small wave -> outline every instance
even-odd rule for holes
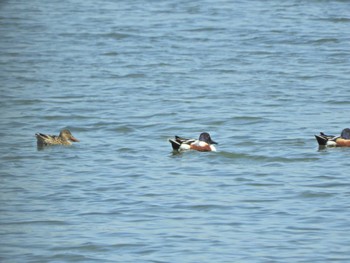
[[[214,205],[210,204],[206,205],[198,204],[200,205],[187,205],[189,206],[183,205],[176,205],[172,208],[177,209],[193,210],[202,211],[206,211],[215,210],[220,209],[218,210],[227,209],[231,206],[218,205]]]
[[[117,52],[112,52],[114,51],[110,52],[102,53],[102,55],[107,56],[116,56],[120,54]]]
[[[132,37],[134,36],[132,34],[122,33],[109,33],[107,34],[102,34],[101,36],[109,38],[117,39],[118,40],[127,38]]]
[[[209,32],[222,31],[226,30],[226,28],[220,27],[199,27],[197,28],[185,30],[183,31],[190,32]]]
[[[326,101],[327,104],[338,105],[350,105],[350,101],[348,100],[338,99],[340,100],[331,99]]]
[[[260,161],[266,163],[283,163],[304,162],[309,162],[318,160],[320,158],[312,157],[307,157],[309,158],[301,157],[291,157],[271,156],[258,155],[243,153],[235,153],[222,151],[218,153],[220,156],[231,159],[242,159]]]
[[[305,191],[300,194],[299,193],[299,197],[304,198],[321,198],[323,199],[325,197],[330,197],[335,195],[335,193],[321,192],[309,191]]]
[[[2,225],[14,225],[12,226],[21,225],[56,225],[68,225],[70,224],[65,221],[53,220],[35,220],[31,221],[22,221],[14,222],[2,223]]]
[[[320,44],[318,45],[329,43],[338,43],[339,41],[338,39],[334,38],[320,38],[322,39],[313,40],[308,43],[315,44]]]
[[[337,23],[350,23],[350,18],[344,17],[335,17],[331,18],[320,18],[315,20],[322,21],[327,21]]]

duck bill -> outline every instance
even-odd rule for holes
[[[211,143],[209,144],[219,144],[216,142],[211,140]]]
[[[72,136],[70,139],[71,141],[75,142],[79,142],[79,140]]]

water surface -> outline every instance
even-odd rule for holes
[[[350,90],[349,5],[348,1],[215,1],[76,1],[3,1],[0,5],[0,101],[1,119],[0,262],[349,262],[350,225],[348,148],[319,149],[313,135],[321,131],[336,135],[349,125]],[[218,152],[173,154],[168,139],[173,136],[197,137],[202,131],[209,132],[218,144]],[[34,133],[38,132],[55,134],[67,127],[81,142],[69,147],[54,147],[37,150]]]

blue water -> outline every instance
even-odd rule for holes
[[[348,160],[350,148],[319,149],[313,135],[322,132],[337,135],[349,125],[350,89],[350,3],[346,1],[228,1],[107,1],[1,1],[0,6],[0,144],[0,262],[300,262],[350,262],[350,187]],[[176,135],[196,138],[203,131],[209,132],[218,145],[218,152],[173,154],[168,139]],[[38,132],[55,134],[67,127],[80,142],[70,147],[53,147],[38,151],[34,134]]]

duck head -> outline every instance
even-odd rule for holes
[[[205,133],[201,133],[199,137],[199,141],[203,141],[209,144],[218,144],[218,143],[212,140],[209,133],[203,132]]]
[[[77,142],[79,142],[79,140],[74,137],[69,130],[65,129],[64,131],[63,129],[60,133],[59,137],[60,137],[68,141]]]

